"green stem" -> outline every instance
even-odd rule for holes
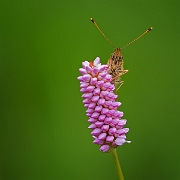
[[[119,180],[124,180],[124,179],[121,168],[118,157],[116,150],[115,148],[112,152],[112,153],[115,163],[117,169]]]

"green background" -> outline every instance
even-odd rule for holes
[[[171,0],[146,1],[142,0],[132,1],[115,0],[107,1],[94,0],[90,1],[32,0],[0,0],[0,7],[0,143],[0,180],[68,180],[72,179],[83,180],[113,180],[117,179],[116,169],[111,154],[99,152],[99,146],[92,144],[92,138],[87,128],[89,124],[85,115],[85,109],[83,105],[79,85],[77,78],[80,74],[78,70],[83,60],[92,60],[99,55],[102,63],[106,63],[113,49],[88,19],[92,16],[108,38],[118,47],[122,47],[152,26],[153,30],[135,43],[123,50],[125,66],[129,71],[122,79],[126,82],[119,91],[118,100],[122,102],[120,110],[124,112],[128,122],[126,126],[131,129],[126,138],[133,143],[126,144],[117,149],[124,175],[125,180],[159,180],[180,179],[180,139],[180,123],[179,119],[180,91],[179,79],[180,75],[180,49],[180,23],[179,0]]]

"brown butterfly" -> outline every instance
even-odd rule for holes
[[[125,82],[121,80],[121,77],[122,75],[127,73],[129,71],[124,69],[123,63],[124,65],[123,57],[121,52],[124,48],[137,40],[143,36],[147,33],[152,30],[152,26],[145,31],[145,32],[129,43],[124,46],[123,48],[115,48],[115,50],[110,56],[107,63],[108,67],[108,73],[112,75],[112,82],[116,87],[116,93],[117,93],[119,89],[123,84]],[[112,43],[105,35],[98,26],[94,19],[90,18],[90,19],[100,32],[105,38],[112,46],[114,49],[114,45]]]

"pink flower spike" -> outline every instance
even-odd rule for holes
[[[82,75],[77,78],[80,82],[80,91],[83,93],[82,98],[84,98],[83,103],[86,108],[86,114],[89,118],[88,121],[90,124],[88,128],[92,130],[91,134],[94,139],[93,143],[101,146],[99,151],[105,152],[109,152],[125,143],[129,143],[131,141],[126,141],[126,134],[129,130],[129,128],[123,128],[128,120],[120,118],[124,115],[123,112],[116,110],[122,104],[119,102],[115,102],[118,96],[113,92],[115,88],[114,81],[112,81],[112,75],[108,74],[110,66],[100,64],[100,58],[96,58],[93,63],[86,61],[82,63],[83,68],[78,69]]]

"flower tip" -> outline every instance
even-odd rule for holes
[[[94,66],[97,66],[100,62],[100,58],[98,57],[94,60],[94,64],[93,62]]]

